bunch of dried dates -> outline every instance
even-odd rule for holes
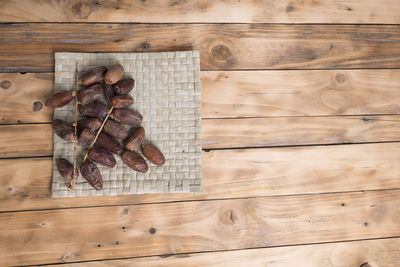
[[[132,78],[123,79],[124,68],[120,65],[116,65],[109,69],[104,66],[100,66],[89,70],[82,75],[77,83],[84,86],[80,91],[65,91],[59,92],[45,102],[47,107],[58,108],[67,105],[75,98],[79,106],[78,110],[84,118],[72,124],[61,120],[54,120],[53,125],[54,132],[61,138],[67,141],[73,141],[83,146],[89,146],[86,155],[80,165],[79,171],[76,166],[76,157],[74,157],[74,164],[63,158],[58,158],[55,163],[61,175],[71,183],[76,180],[80,172],[93,188],[100,190],[103,186],[102,176],[96,164],[112,168],[117,164],[114,155],[120,155],[123,162],[135,171],[142,172],[148,172],[148,166],[144,158],[137,152],[140,148],[144,157],[155,165],[163,165],[165,161],[164,155],[157,147],[149,143],[145,144],[145,128],[136,125],[142,123],[142,114],[128,108],[134,103],[134,99],[128,93],[134,88],[135,82]],[[135,126],[129,131],[124,125]],[[105,98],[107,105],[103,104],[100,100]]]

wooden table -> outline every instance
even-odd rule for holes
[[[152,1],[148,0],[18,1],[5,0],[0,5],[0,158],[0,266],[74,262],[71,266],[338,266],[399,266],[400,258],[400,35],[400,0],[316,0],[255,1],[245,0]],[[201,55],[203,138],[203,170],[204,190],[203,194],[154,194],[111,197],[50,198],[52,147],[52,111],[42,104],[53,92],[54,51],[99,52],[164,51],[197,49]]]

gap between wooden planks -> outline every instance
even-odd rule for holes
[[[0,234],[2,238],[0,245],[0,262],[4,265],[18,265],[106,259],[111,258],[226,250],[340,241],[399,236],[398,218],[400,214],[400,189],[394,191],[294,196],[266,197],[247,199],[170,203],[130,206],[104,207],[6,213],[0,213]]]
[[[338,23],[400,24],[400,3],[395,0],[366,1],[348,0],[339,2],[331,0],[310,1],[292,0],[277,1],[271,0],[260,1],[242,0],[216,1],[212,0],[196,1],[131,1],[125,0],[116,2],[111,0],[87,1],[66,1],[55,4],[49,0],[44,1],[34,0],[21,0],[17,2],[9,0],[3,1],[0,16],[0,22],[130,22],[153,23],[213,23],[217,22],[226,23]]]
[[[153,194],[107,197],[51,198],[50,187],[52,172],[52,158],[13,159],[0,160],[0,211],[64,208],[71,207],[132,204],[212,199],[241,198],[261,196],[300,194],[320,193],[365,190],[375,190],[400,188],[400,182],[398,178],[400,171],[400,143],[375,144],[279,148],[228,150],[213,150],[209,152],[203,152],[203,194]]]
[[[251,249],[202,253],[176,254],[164,255],[149,257],[134,258],[65,264],[64,267],[102,267],[111,266],[115,267],[130,266],[140,267],[157,266],[173,267],[178,266],[189,266],[206,267],[211,266],[215,267],[240,266],[245,262],[247,266],[260,266],[277,267],[300,266],[329,266],[334,267],[353,266],[360,267],[377,266],[382,267],[397,266],[399,259],[400,238],[389,238],[385,239],[380,239],[357,241],[294,246],[286,247]],[[54,267],[60,265],[49,265]]]
[[[388,114],[400,114],[400,103],[395,99],[400,99],[400,92],[398,88],[400,81],[400,70],[394,69],[383,69],[379,70],[319,70],[255,71],[213,71],[201,72],[202,92],[202,118],[232,118],[286,116],[312,116],[345,115]],[[47,98],[53,94],[54,78],[53,73],[28,73],[24,74],[12,73],[0,73],[0,123],[29,123],[52,122],[52,109],[47,108],[44,104]]]
[[[200,50],[201,70],[258,69],[321,69],[344,68],[400,68],[400,25],[293,25],[259,24],[69,24],[25,23],[23,24],[0,24],[0,33],[2,37],[0,49],[0,71],[6,72],[25,71],[44,72],[53,70],[54,58],[53,53],[62,51],[79,52],[111,52]]]

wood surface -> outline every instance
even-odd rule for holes
[[[21,157],[28,157],[37,156],[52,155],[53,145],[52,137],[53,137],[51,124],[26,124],[24,125],[0,125],[0,158]]]
[[[324,146],[315,146],[276,148],[228,150],[213,150],[209,152],[203,152],[203,194],[152,194],[108,197],[50,198],[50,185],[52,173],[50,157],[44,158],[0,160],[0,211],[25,210],[89,206],[116,205],[194,200],[234,198],[296,194],[320,193],[348,191],[400,188],[400,182],[398,178],[400,173],[400,143],[379,143],[375,144]]]
[[[367,267],[394,267],[398,265],[400,241],[400,238],[392,238],[388,239],[379,239],[363,241],[343,242],[285,247],[267,248],[204,253],[176,254],[118,260],[87,262],[67,264],[62,265],[66,267],[122,267],[128,265],[138,267],[146,267],[163,266],[167,267],[186,266],[192,266],[205,267],[212,266],[216,267],[237,266],[243,266],[245,260],[246,266],[259,267],[263,267],[314,266],[323,267],[327,266],[332,267],[358,266]],[[60,265],[50,265],[54,267]]]
[[[331,144],[352,143],[375,142],[400,141],[400,116],[396,115],[390,116],[349,116],[305,117],[287,117],[265,118],[217,119],[208,119],[202,121],[202,141],[204,149],[223,148],[259,147],[274,146],[282,146],[320,144]]]
[[[212,0],[190,1],[154,1],[138,0],[132,1],[124,0],[120,1],[104,0],[93,1],[89,0],[66,0],[62,1],[24,0],[15,1],[11,0],[3,0],[0,15],[0,22],[131,22],[154,23],[189,23],[210,22],[233,23],[343,23],[363,23],[376,24],[381,23],[396,24],[400,23],[400,8],[396,0],[366,0],[362,1],[352,0],[343,0],[339,1],[329,0],[308,1],[294,0],[286,0],[280,1],[268,0],[260,1],[242,0],[216,1]]]
[[[400,115],[388,115],[383,116],[307,117],[248,118],[240,119],[208,119],[202,121],[202,149],[284,146],[318,144],[337,144],[400,141]],[[43,156],[52,155],[53,147],[52,141],[53,135],[51,124],[22,124],[20,125],[0,125],[0,158]]]
[[[400,69],[381,69],[379,70],[326,70],[252,71],[213,71],[201,72],[202,92],[202,118],[266,117],[277,116],[315,116],[338,115],[391,114],[400,114],[399,92],[398,87],[400,83]],[[4,99],[0,103],[0,123],[25,123],[52,122],[52,110],[44,105],[47,98],[52,95],[54,78],[52,73],[0,73],[0,84],[11,86],[7,90],[0,86],[0,96]],[[35,108],[35,102],[40,102],[39,108]]]
[[[258,69],[321,69],[344,68],[400,68],[400,25],[312,25],[252,24],[73,24],[22,23],[20,24],[0,24],[0,72],[28,71],[43,72],[53,71],[54,58],[53,53],[62,51],[79,52],[118,52],[151,51],[200,50],[201,70]]]
[[[400,94],[400,2],[396,0],[280,0],[198,0],[194,1],[128,0],[3,0],[0,5],[0,137],[0,266],[50,264],[80,262],[66,266],[254,266],[398,267],[400,260],[400,229],[398,221],[400,214],[400,142],[399,138]],[[50,188],[52,168],[52,111],[43,104],[53,91],[54,52],[140,52],[186,50],[200,50],[202,91],[203,194],[151,194],[109,197],[51,198]]]
[[[0,213],[0,234],[2,238],[0,245],[0,264],[5,265],[15,265],[65,262],[103,259],[125,257],[142,256],[264,247],[309,243],[314,243],[375,238],[382,237],[399,236],[398,218],[400,214],[400,190],[390,191],[272,197],[203,201],[141,205],[51,210],[4,213]]]

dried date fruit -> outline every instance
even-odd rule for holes
[[[74,175],[73,174],[73,164],[72,164],[67,160],[63,158],[57,158],[56,161],[56,165],[59,172],[63,177],[69,181],[72,181]],[[75,180],[79,175],[79,173],[78,168],[75,168]]]
[[[89,86],[99,82],[103,80],[107,71],[107,68],[104,66],[98,66],[100,67],[93,68],[87,71],[83,74],[82,75],[80,79],[81,83],[85,86]]]
[[[146,158],[151,162],[156,165],[163,165],[165,162],[165,158],[164,156],[158,148],[151,144],[146,144],[142,146],[142,152],[145,158]]]
[[[135,84],[135,80],[131,78],[126,78],[128,79],[123,79],[117,82],[113,87],[115,93],[118,94],[128,94],[133,88]]]
[[[110,152],[114,154],[120,154],[123,150],[123,149],[120,143],[112,137],[109,135],[101,131],[96,141],[98,145],[102,146],[104,148]]]
[[[104,126],[104,131],[110,135],[117,139],[123,140],[124,139],[128,136],[128,131],[124,126],[117,122],[111,119],[108,119]]]
[[[99,102],[95,101],[96,102],[93,102],[83,106],[81,104],[79,107],[79,111],[83,116],[101,118],[105,118],[107,114],[107,107],[103,104]]]
[[[99,84],[95,84],[91,86],[80,91],[77,98],[79,103],[83,105],[86,105],[93,101],[97,100],[102,97],[103,93],[103,89],[101,85]]]
[[[123,76],[124,69],[121,65],[117,64],[118,65],[114,65],[110,70],[109,69],[105,75],[105,83],[108,84],[114,84],[118,82]]]
[[[126,108],[130,106],[134,103],[134,99],[131,96],[127,95],[117,95],[112,98],[112,105],[113,107],[118,109],[122,108]]]
[[[128,150],[133,151],[140,147],[140,146],[143,142],[145,137],[145,130],[143,127],[139,127],[135,129],[134,129],[127,139],[125,141],[125,148]]]
[[[83,119],[79,120],[77,124],[79,129],[82,130],[86,128],[90,129],[93,133],[94,132],[100,128],[102,123],[102,121],[97,118],[85,118],[87,119]]]
[[[103,182],[102,177],[100,171],[97,167],[96,164],[88,160],[87,160],[81,164],[80,168],[80,172],[84,178],[88,181],[91,186],[97,190],[99,190],[103,188]]]
[[[45,103],[45,105],[49,107],[56,108],[62,107],[68,104],[72,101],[72,92],[70,91],[62,91],[55,94],[55,95],[48,99],[47,100]]]
[[[80,134],[78,140],[80,144],[86,146],[91,144],[95,138],[95,136],[93,132],[90,129],[86,128],[80,132]]]
[[[113,155],[105,149],[101,147],[95,147],[91,149],[88,155],[90,159],[105,166],[109,167],[113,167],[116,165],[116,161]]]
[[[73,127],[64,121],[57,119],[53,121],[52,126],[53,129],[56,135],[63,139],[67,141],[73,141],[74,139],[74,127]]]
[[[121,158],[123,162],[131,168],[137,171],[145,173],[148,169],[148,166],[143,157],[138,154],[138,153],[130,151],[126,151],[122,154]]]
[[[133,110],[127,109],[114,109],[112,113],[111,114],[111,118],[116,121],[120,123],[131,125],[137,124],[141,123],[143,118],[141,114],[138,112]]]
[[[111,106],[112,104],[112,98],[115,96],[114,91],[112,87],[112,85],[108,85],[106,84],[104,88],[104,95],[108,105]]]

